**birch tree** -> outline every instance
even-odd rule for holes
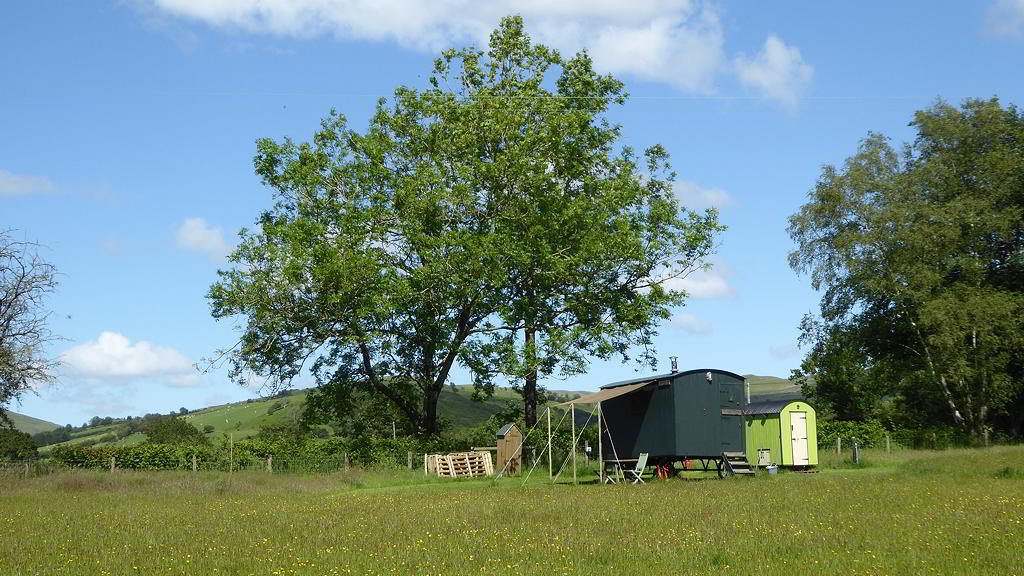
[[[829,359],[858,349],[856,361],[879,378],[888,378],[910,407],[926,414],[934,405],[943,419],[979,438],[995,412],[1001,411],[1021,394],[1024,347],[1024,149],[1024,119],[1014,106],[1003,107],[995,100],[969,100],[959,108],[940,103],[915,115],[916,141],[896,150],[883,135],[871,134],[841,168],[826,165],[806,205],[790,219],[789,233],[798,246],[789,259],[795,271],[809,273],[813,287],[823,293],[819,315],[826,328],[812,335],[811,366],[824,367]],[[841,348],[826,342],[838,338],[847,344]]]

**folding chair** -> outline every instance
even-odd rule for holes
[[[625,480],[633,484],[644,483],[642,475],[646,469],[648,457],[648,453],[640,453],[635,468],[631,470],[625,470]]]

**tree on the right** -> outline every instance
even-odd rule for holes
[[[788,259],[795,272],[809,275],[813,288],[821,292],[820,312],[802,323],[803,341],[810,346],[801,371],[814,379],[814,396],[827,407],[864,418],[884,398],[896,399],[909,421],[952,423],[976,439],[996,419],[1004,424],[1011,435],[1019,434],[1023,416],[1017,408],[1024,399],[1024,117],[1014,105],[1004,106],[996,99],[966,101],[959,107],[940,102],[914,115],[915,141],[896,148],[884,135],[870,133],[842,166],[825,166],[805,205],[790,218],[788,231],[797,246]]]

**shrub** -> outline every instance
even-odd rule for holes
[[[0,459],[31,459],[37,456],[36,446],[30,435],[17,430],[5,428],[0,428]]]
[[[211,448],[203,446],[146,444],[127,447],[106,447],[96,448],[80,446],[58,446],[51,452],[54,459],[62,465],[74,468],[109,468],[111,456],[115,459],[116,467],[143,470],[164,470],[190,467],[194,454],[198,462],[213,462],[217,460],[217,452]]]
[[[161,417],[148,421],[142,431],[147,435],[150,443],[159,444],[208,444],[208,441],[201,431],[190,423],[177,417]]]

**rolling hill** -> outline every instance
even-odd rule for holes
[[[286,423],[297,420],[301,414],[309,390],[301,389],[276,397],[251,399],[240,402],[203,408],[185,414],[181,417],[213,437],[218,437],[222,434],[231,434],[237,441],[255,436],[261,426]],[[457,429],[477,426],[494,414],[504,409],[507,401],[519,399],[513,390],[501,388],[497,389],[492,397],[483,402],[472,401],[472,388],[468,386],[449,387],[444,389],[439,400],[439,414],[446,419]],[[123,425],[123,420],[112,424],[76,429],[72,432],[70,440],[40,448],[40,452],[45,454],[57,446],[86,444],[98,446],[111,445],[131,445],[145,441],[145,434],[137,433],[120,438],[116,437],[117,429]],[[580,393],[553,391],[561,396]]]
[[[778,400],[785,400],[802,398],[802,394],[799,386],[787,379],[769,376],[762,376],[749,374],[744,376],[750,386],[751,402],[760,402]]]
[[[5,411],[17,430],[30,434],[35,434],[41,432],[53,430],[60,427],[58,424],[10,411]]]

